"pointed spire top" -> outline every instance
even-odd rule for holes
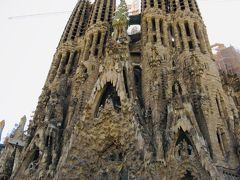
[[[0,140],[1,142],[1,137],[3,130],[3,129],[5,125],[5,121],[4,120],[0,120]]]
[[[125,1],[126,0],[120,0],[120,3],[115,12],[115,14],[113,18],[113,23],[112,21],[113,26],[118,26],[127,25],[129,19],[128,16],[128,10],[127,5]]]

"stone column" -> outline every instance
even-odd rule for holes
[[[179,22],[179,25],[181,30],[182,38],[184,46],[184,50],[189,51],[188,39],[186,38],[188,38],[185,30],[184,22]]]
[[[204,40],[204,34],[203,36],[202,31],[199,25],[197,23],[195,25],[193,25],[194,26],[194,30],[196,35],[197,38],[198,36],[197,40],[199,41],[200,45],[201,52],[205,52],[204,53],[207,51],[206,48],[206,44]],[[196,25],[196,29],[195,26]]]
[[[203,32],[204,36],[203,37],[205,41],[206,46],[208,50],[208,52],[212,54],[211,46],[210,45],[208,37],[207,32],[205,27],[201,28],[203,29]]]
[[[98,8],[98,4],[100,3],[100,0],[96,0],[94,6],[92,13],[91,22],[90,20],[90,24],[91,26],[94,22],[95,17],[97,8]],[[97,21],[97,20],[96,19],[96,21]]]
[[[197,40],[195,32],[193,23],[189,21],[188,21],[190,33],[191,34],[191,38],[193,45],[194,50],[199,50],[198,44],[198,40]]]
[[[191,0],[192,5],[193,9],[193,12],[196,12],[194,13],[198,12],[197,7],[196,9],[196,5],[194,1],[195,0]]]
[[[177,24],[175,23],[173,23],[173,28],[175,39],[175,45],[177,49],[180,49],[181,45],[180,44],[180,39],[177,28]]]
[[[201,16],[198,6],[196,0],[192,0],[194,6],[196,10],[195,13],[196,11],[198,15]]]
[[[159,19],[156,18],[155,21],[156,28],[156,32],[157,42],[160,44],[162,44],[161,40],[161,36],[160,32],[161,34],[160,29]]]
[[[106,7],[104,20],[107,21],[108,21],[108,17],[110,10],[110,1],[112,0],[108,0],[107,3]]]
[[[150,8],[151,7],[150,4],[150,0],[146,0],[146,8]]]
[[[101,32],[101,37],[100,44],[98,46],[98,57],[101,57],[102,56],[102,52],[104,47],[104,41],[106,34],[106,30],[105,32]]]
[[[179,0],[175,0],[176,5],[176,9],[179,10],[181,9],[180,5],[180,1]]]
[[[100,0],[99,10],[98,8],[99,12],[98,10],[97,21],[97,22],[101,20],[101,15],[103,6],[104,0]]]
[[[87,40],[86,39],[86,44],[84,49],[83,58],[85,60],[87,60],[89,55],[89,50],[91,46],[92,40],[93,36],[92,38],[93,35],[92,34],[88,34],[86,38]]]
[[[166,22],[164,20],[163,23],[163,36],[164,44],[163,42],[164,46],[169,47],[169,39],[168,30],[168,26]]]
[[[99,32],[94,32],[93,37],[93,39],[91,48],[90,52],[91,50],[91,55],[95,56],[94,55],[97,43],[98,33]]]
[[[152,26],[151,19],[149,18],[147,18],[148,34],[147,32],[148,36],[148,42],[152,42],[151,43],[153,42],[152,31]]]
[[[155,133],[156,153],[156,161],[160,162],[164,162],[163,145],[162,137],[160,129],[160,113],[159,98],[160,86],[159,81],[160,81],[158,77],[153,83],[155,89],[153,89],[152,94],[152,103],[153,101],[152,108],[152,115],[153,129]]]
[[[142,39],[144,45],[148,40],[148,32],[147,28],[148,24],[146,19],[142,21]]]
[[[62,57],[60,63],[60,64],[57,71],[57,78],[59,78],[60,77],[62,72],[65,67],[65,65],[67,58],[66,60],[67,56],[67,53],[65,52]]]
[[[184,0],[184,2],[185,10],[186,10],[190,11],[189,4],[188,5],[188,0]]]
[[[166,12],[166,6],[165,8],[166,5],[164,0],[161,0],[162,4],[162,11],[165,12]]]
[[[173,7],[173,0],[170,0],[169,2],[170,8],[170,12],[174,12]]]
[[[74,63],[73,61],[74,61],[75,52],[71,52],[69,59],[69,61],[66,68],[66,74],[68,75],[69,74]]]
[[[199,29],[199,25],[198,27],[199,39],[200,43],[201,51],[206,52],[207,52],[206,42],[205,41],[204,36],[202,32],[203,31]]]
[[[87,10],[88,6],[87,7],[87,3],[88,2],[84,3],[84,5],[82,13],[80,17],[79,23],[80,22],[78,27],[77,28],[77,35],[80,35],[81,28],[85,28],[83,27],[85,22],[83,21],[85,21],[84,16]]]
[[[49,73],[49,80],[51,83],[54,79],[57,73],[57,71],[59,67],[62,57],[62,55],[58,55],[62,53],[59,53],[59,54],[54,56],[54,58],[53,62],[51,66],[51,69]]]
[[[154,7],[157,8],[158,8],[158,0],[154,0]]]

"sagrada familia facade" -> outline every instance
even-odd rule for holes
[[[212,54],[205,25],[202,19],[196,0],[141,0],[141,15],[128,16],[126,3],[122,0],[116,9],[116,0],[96,0],[93,4],[86,0],[79,0],[67,24],[58,46],[32,121],[30,123],[26,134],[24,131],[25,117],[22,118],[19,126],[5,142],[5,146],[0,155],[0,180],[12,179],[37,180],[37,179],[82,180],[204,180],[239,179],[240,131],[240,82],[238,78],[220,74],[217,69]],[[129,35],[126,28],[131,25],[141,25],[141,32]]]

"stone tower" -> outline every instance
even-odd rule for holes
[[[68,179],[131,180],[210,179],[239,179],[238,173],[240,145],[240,125],[239,112],[232,98],[231,87],[224,89],[212,55],[205,26],[195,0],[141,0],[142,14],[128,17],[126,3],[122,0],[115,12],[116,0],[96,0],[93,4],[84,0],[80,0],[77,4],[69,20],[62,36],[53,60],[46,82],[33,118],[29,125],[27,138],[21,153],[11,159],[13,168],[3,178],[20,179]],[[141,33],[127,35],[128,25],[137,24],[141,25]],[[0,167],[5,167],[5,160],[0,163]],[[9,151],[5,150],[2,156]]]
[[[5,121],[3,120],[1,120],[0,123],[0,140],[1,142],[1,138],[3,130],[5,125]]]

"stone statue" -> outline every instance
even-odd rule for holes
[[[0,140],[1,142],[1,137],[3,130],[3,129],[5,125],[5,121],[3,120],[1,121],[0,122]]]

